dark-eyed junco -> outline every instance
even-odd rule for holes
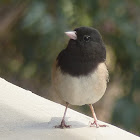
[[[108,75],[108,71],[105,63],[106,57],[106,51],[104,43],[100,34],[96,29],[89,27],[80,27],[78,28],[77,28],[73,31],[65,32],[66,35],[70,37],[70,39],[66,48],[60,52],[54,64],[52,72],[52,83],[55,90],[60,97],[60,98],[66,102],[66,107],[63,118],[60,125],[55,127],[62,128],[66,128],[71,126],[65,124],[65,118],[68,105],[68,104],[81,106],[82,105],[89,104],[94,120],[94,122],[90,124],[95,126],[98,127],[102,127],[106,125],[101,125],[99,124],[94,111],[92,104],[96,102],[104,95],[107,85]]]

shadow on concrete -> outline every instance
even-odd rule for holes
[[[28,125],[27,123],[24,127],[24,128],[29,129],[58,129],[60,128],[55,128],[55,126],[59,125],[61,122],[62,118],[60,117],[52,117],[50,121],[48,122],[34,122],[34,121],[29,123]],[[66,117],[66,124],[70,125],[72,127],[66,129],[70,129],[73,128],[71,129],[76,128],[86,127],[89,125],[86,125],[80,122],[76,121],[68,121],[68,117]]]

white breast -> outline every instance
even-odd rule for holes
[[[108,72],[105,64],[104,63],[100,63],[94,73],[90,74],[87,76],[74,77],[69,75],[70,74],[65,74],[61,72],[60,68],[58,68],[57,67],[55,76],[53,79],[53,85],[58,95],[65,101],[73,105],[77,105],[92,104],[96,102],[104,95],[106,88],[106,81],[108,77]]]

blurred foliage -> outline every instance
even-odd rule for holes
[[[47,90],[50,84],[51,66],[58,53],[66,46],[67,41],[68,41],[64,35],[64,31],[71,30],[79,26],[91,26],[98,29],[100,31],[107,46],[110,62],[108,65],[110,73],[110,81],[114,80],[116,75],[118,76],[123,88],[119,99],[116,98],[113,111],[108,113],[112,114],[112,123],[137,134],[140,134],[140,0],[103,0],[105,1],[99,0],[70,0],[72,1],[64,0],[12,0],[0,0],[0,57],[1,55],[0,64],[0,76],[20,86],[33,91],[47,98],[48,94]],[[86,106],[84,110],[88,110]]]

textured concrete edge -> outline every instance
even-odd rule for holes
[[[11,83],[6,81],[5,79],[0,78],[0,89],[1,87],[1,86],[10,87],[14,88],[14,90],[21,91],[24,93],[22,94],[29,93],[30,93],[31,96],[31,93],[34,97],[40,100],[44,99],[42,100],[45,101],[45,100],[49,103],[56,105],[54,106],[62,107],[62,105],[58,104],[46,99],[35,94],[28,90],[26,90]],[[89,120],[93,119],[85,115],[70,109],[69,108],[70,112],[73,112],[78,115],[89,119]],[[112,127],[110,128],[113,129],[118,128],[115,126],[111,126],[113,125],[107,124]],[[125,132],[127,136],[128,133],[128,135],[131,134],[130,137],[131,135],[136,136],[130,133],[125,131],[124,134]],[[117,129],[123,131],[125,130],[123,130],[119,128]],[[140,137],[136,137],[136,139],[138,138]]]

